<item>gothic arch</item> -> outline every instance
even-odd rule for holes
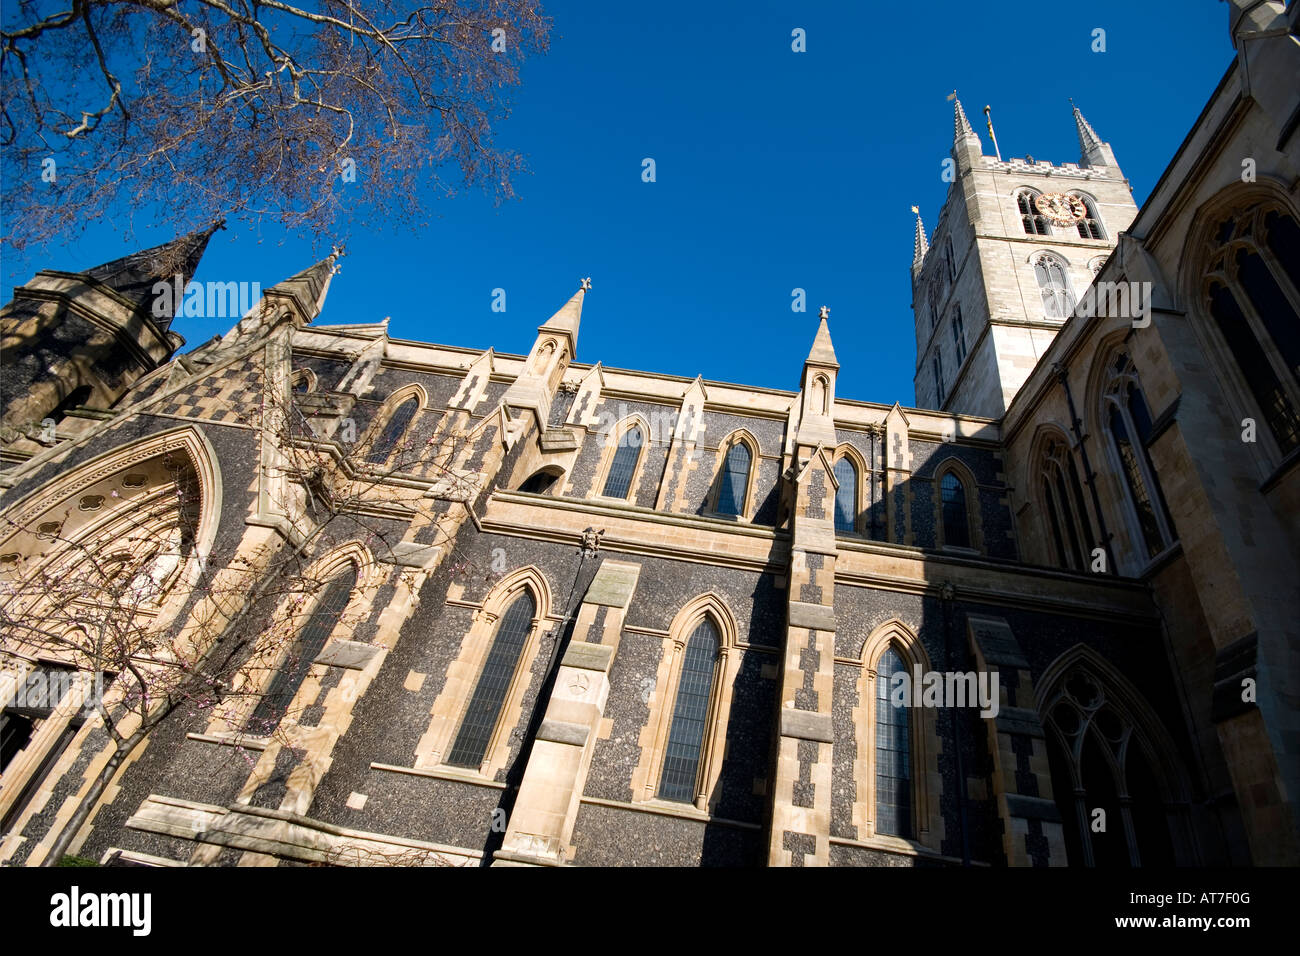
[[[984,532],[979,497],[979,486],[974,474],[966,464],[957,457],[950,455],[938,464],[934,471],[932,483],[936,534],[935,546],[939,548],[948,547],[964,547],[959,544],[952,544],[947,540],[943,510],[943,482],[946,475],[952,475],[960,482],[964,499],[965,520],[967,527],[968,544],[964,546],[979,552],[984,553]]]
[[[1044,422],[1039,425],[1030,444],[1026,481],[1028,498],[1033,504],[1042,535],[1041,540],[1057,548],[1054,561],[1048,551],[1043,564],[1061,566],[1068,570],[1088,571],[1091,553],[1097,541],[1093,528],[1096,516],[1090,514],[1082,483],[1074,445],[1063,426],[1055,422]]]
[[[650,744],[634,777],[634,791],[641,801],[660,800],[659,793],[682,675],[687,644],[697,628],[707,619],[713,626],[717,636],[717,650],[696,775],[696,785],[691,803],[699,810],[707,810],[716,791],[724,757],[733,684],[739,664],[739,630],[735,617],[723,597],[714,591],[708,591],[691,599],[679,609],[670,626],[657,672],[647,725],[651,735]]]
[[[712,516],[731,517],[741,520],[747,520],[753,511],[758,468],[760,459],[759,444],[755,436],[746,427],[739,427],[725,436],[719,443],[713,469],[714,478],[705,507],[705,513]],[[739,503],[739,513],[735,515],[723,515],[718,510],[722,491],[726,461],[729,453],[736,444],[743,444],[748,450],[750,458],[746,483],[743,495]]]
[[[394,448],[387,449],[384,457],[385,461],[391,457],[396,444],[409,434],[414,424],[415,416],[429,407],[429,400],[427,392],[421,384],[413,382],[397,388],[387,397],[374,415],[359,443],[360,448],[368,450],[365,458],[373,464],[379,464],[372,459],[378,451],[375,444],[384,434],[392,417],[401,406],[412,397],[416,398],[417,404],[410,420],[394,443]]]
[[[511,571],[498,581],[478,604],[461,603],[472,610],[471,623],[462,640],[458,655],[448,668],[446,680],[432,707],[432,719],[426,732],[417,745],[415,767],[421,768],[437,767],[440,773],[477,779],[493,779],[498,771],[504,768],[509,758],[510,733],[522,717],[522,699],[532,678],[533,666],[540,648],[543,633],[552,630],[559,621],[555,616],[551,588],[538,566],[528,565]],[[447,762],[498,632],[498,625],[516,600],[526,593],[532,598],[533,610],[527,634],[500,704],[496,720],[477,768],[457,767]]]
[[[892,649],[901,660],[903,669],[910,675],[930,672],[930,659],[915,630],[900,618],[894,617],[876,626],[864,639],[855,662],[859,667],[856,685],[858,705],[852,713],[856,745],[854,774],[855,792],[852,815],[853,823],[861,837],[867,841],[916,845],[938,850],[942,841],[944,829],[939,799],[943,787],[938,762],[942,747],[937,728],[937,708],[914,706],[906,708],[909,715],[911,837],[901,837],[877,831],[877,755],[879,695],[882,689],[877,686],[879,666],[882,656]]]
[[[1055,658],[1035,684],[1035,705],[1047,735],[1054,794],[1062,813],[1068,845],[1084,866],[1105,862],[1094,855],[1123,849],[1129,864],[1168,862],[1195,864],[1197,854],[1187,812],[1191,789],[1173,741],[1143,696],[1124,675],[1092,648],[1079,643]],[[1095,810],[1109,803],[1120,819],[1108,819],[1105,832],[1114,836],[1098,838],[1091,828]],[[1141,859],[1142,846],[1170,854],[1171,860]]]
[[[847,442],[835,447],[832,462],[832,473],[836,490],[836,502],[843,487],[839,480],[839,476],[834,474],[835,468],[842,459],[846,459],[852,464],[855,473],[853,529],[848,533],[863,534],[863,525],[868,513],[870,493],[870,470],[863,455],[855,446]],[[836,533],[845,533],[837,528]]]
[[[221,516],[223,489],[218,456],[204,433],[190,424],[154,434],[108,451],[39,486],[0,513],[0,553],[24,553],[30,558],[39,549],[41,562],[54,558],[58,550],[38,546],[38,530],[59,508],[65,508],[66,516],[59,524],[59,537],[67,542],[81,541],[108,525],[132,500],[132,489],[145,487],[148,475],[137,485],[132,479],[160,460],[165,464],[170,456],[183,454],[193,471],[198,491],[198,516],[194,526],[192,551],[203,557],[210,553]],[[73,497],[101,496],[105,502],[119,500],[123,504],[102,512],[84,509],[72,504]]]
[[[353,539],[338,545],[312,561],[302,571],[301,580],[316,584],[309,593],[293,592],[281,599],[273,612],[263,641],[253,652],[254,665],[241,674],[241,683],[229,705],[213,716],[208,729],[209,734],[245,729],[259,702],[282,668],[287,665],[300,636],[315,612],[330,583],[341,575],[351,573],[354,577],[351,588],[321,649],[338,640],[355,640],[354,630],[367,616],[377,593],[386,576],[368,547]],[[297,691],[310,682],[310,668]],[[257,731],[249,728],[248,732],[256,737]]]
[[[654,442],[649,420],[639,412],[635,412],[616,422],[608,431],[589,497],[596,498],[606,498],[605,492],[616,457],[626,435],[638,426],[641,430],[642,441],[633,464],[626,494],[622,497],[613,499],[635,502],[644,472],[647,455],[646,449]]]
[[[1294,276],[1278,281],[1276,255],[1260,241],[1258,224],[1269,210],[1300,224],[1300,210],[1283,185],[1266,176],[1253,183],[1235,182],[1219,191],[1196,210],[1184,246],[1176,288],[1197,342],[1223,394],[1228,418],[1236,430],[1245,417],[1257,421],[1257,441],[1245,442],[1261,475],[1268,475],[1288,453],[1300,445],[1300,384],[1274,333],[1268,327],[1268,316],[1281,316],[1284,309],[1259,310],[1248,288],[1242,289],[1240,275],[1234,280],[1222,278],[1226,272],[1238,273],[1236,266],[1228,263],[1227,248],[1251,245],[1274,266],[1268,268],[1283,300],[1293,313],[1300,310],[1300,299],[1290,297],[1280,286],[1300,284]],[[1230,345],[1207,299],[1214,286],[1226,287],[1247,329],[1242,344],[1259,349],[1257,367],[1253,371],[1242,366],[1250,348]],[[1234,235],[1219,235],[1224,226],[1243,222],[1248,216],[1256,220],[1252,235],[1247,239],[1242,225]],[[1267,387],[1270,377],[1277,391],[1264,401],[1258,389]]]

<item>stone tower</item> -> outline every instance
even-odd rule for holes
[[[76,409],[103,410],[110,408],[137,380],[170,360],[186,340],[171,328],[175,304],[157,309],[156,283],[184,286],[194,272],[218,223],[210,227],[82,272],[43,270],[14,293],[14,299],[0,313],[0,455],[7,460],[23,460],[55,441],[56,433],[79,425],[66,418]]]
[[[986,155],[960,101],[955,99],[953,159],[945,167],[954,178],[933,234],[928,240],[919,213],[915,229],[912,277],[917,356],[914,378],[916,406],[994,418],[1001,417],[1073,307],[1138,211],[1110,145],[1103,142],[1076,107],[1073,112],[1081,149],[1080,162],[1058,165],[1031,157],[1008,159]]]

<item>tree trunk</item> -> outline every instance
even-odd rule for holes
[[[79,831],[86,821],[125,757],[130,754],[144,737],[140,735],[134,735],[126,741],[125,747],[114,742],[115,750],[97,776],[73,815],[64,826],[40,865],[44,867],[56,866],[66,853]]]

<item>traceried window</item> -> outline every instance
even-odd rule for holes
[[[945,239],[945,263],[948,281],[955,281],[956,277],[956,268],[951,237],[950,236]]]
[[[966,491],[962,482],[953,472],[946,472],[941,481],[943,544],[947,546],[970,547],[969,517]]]
[[[959,370],[964,360],[966,353],[966,343],[962,315],[960,305],[955,305],[954,309],[952,327],[952,331],[957,355],[956,364]]]
[[[1076,570],[1088,568],[1092,538],[1091,529],[1084,506],[1082,490],[1073,456],[1064,442],[1054,438],[1048,442],[1045,448],[1039,475],[1042,503],[1057,562],[1061,567]]]
[[[945,390],[941,358],[940,354],[936,351],[932,361],[936,393],[935,407],[938,408],[942,407]]]
[[[1075,197],[1082,202],[1086,210],[1086,215],[1077,225],[1079,236],[1086,239],[1102,239],[1106,238],[1095,203],[1089,196],[1075,193]]]
[[[902,658],[892,646],[881,654],[876,667],[875,778],[875,829],[876,833],[908,838],[912,836],[912,763],[909,707],[895,706],[891,699],[892,678],[894,674],[907,671]]]
[[[752,457],[749,447],[742,441],[736,440],[727,451],[723,466],[715,511],[720,514],[738,516],[743,514],[748,486]]]
[[[348,569],[329,580],[322,589],[307,620],[285,658],[265,689],[248,722],[249,731],[256,734],[270,734],[284,716],[317,657],[323,649],[349,601],[357,580],[356,569],[350,565]]]
[[[719,637],[717,629],[710,618],[705,617],[692,633],[686,644],[658,793],[660,799],[693,803],[699,784],[699,769],[709,717],[711,696],[718,657]]]
[[[624,499],[628,496],[645,441],[645,434],[640,425],[633,425],[622,434],[612,460],[602,494],[607,497],[620,498]]]
[[[835,463],[834,472],[838,485],[835,501],[835,530],[841,533],[851,533],[855,532],[858,509],[858,471],[853,461],[846,454]]]
[[[1036,279],[1040,289],[1045,315],[1050,318],[1065,319],[1071,314],[1075,305],[1064,262],[1055,256],[1044,253],[1035,258],[1033,264]]]
[[[446,760],[452,766],[475,769],[481,765],[499,720],[505,700],[516,671],[536,613],[536,605],[531,593],[525,589],[510,605],[502,616],[466,711]]]
[[[372,448],[368,461],[374,464],[385,464],[409,427],[419,407],[419,400],[413,396],[401,403],[392,413]]]
[[[1152,423],[1132,360],[1126,352],[1120,352],[1109,366],[1107,384],[1103,391],[1103,418],[1124,483],[1135,532],[1134,539],[1144,547],[1147,558],[1154,557],[1172,544],[1177,537],[1146,447],[1151,435]]]
[[[1018,194],[1017,199],[1018,208],[1022,218],[1022,224],[1025,234],[1051,235],[1046,218],[1037,208],[1035,204],[1037,193],[1029,190],[1024,190]]]
[[[1212,255],[1203,288],[1210,315],[1241,373],[1241,377],[1283,455],[1300,446],[1300,295],[1300,229],[1292,215],[1260,203],[1220,222],[1212,238]]]

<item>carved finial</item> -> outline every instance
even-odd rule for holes
[[[821,306],[819,312],[819,318],[825,320],[829,320],[830,311],[829,307],[825,306]]]
[[[584,291],[590,291],[592,287],[591,278],[589,277],[585,277],[580,280],[580,289]]]

